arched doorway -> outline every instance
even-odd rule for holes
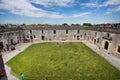
[[[104,49],[108,50],[109,45],[108,41],[105,41]]]
[[[30,36],[30,39],[33,40],[33,36]]]

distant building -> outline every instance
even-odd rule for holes
[[[11,27],[7,28],[5,25],[5,27],[1,25],[2,26],[0,30],[0,42],[1,40],[4,44],[4,48],[6,51],[9,45],[9,50],[11,50],[11,45],[14,45],[20,42],[24,42],[39,41],[71,41],[75,42],[76,41],[80,41],[85,40],[91,43],[100,49],[105,51],[106,53],[117,57],[120,58],[120,23],[116,24],[102,24],[94,25],[90,27],[86,27],[79,25],[80,26],[73,25],[69,26],[69,25],[64,26],[60,25],[59,26],[57,25],[49,26],[51,25],[41,26],[34,26],[34,27],[29,25],[29,26]]]

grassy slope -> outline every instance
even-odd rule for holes
[[[120,79],[120,72],[105,60],[90,49],[83,44],[81,43],[63,43],[65,44],[57,43],[42,43],[38,44],[35,44],[29,47],[24,51],[9,61],[8,60],[7,65],[11,67],[14,74],[18,76],[22,71],[25,74],[26,78],[37,80],[40,80],[44,78],[44,77],[48,77],[49,80],[116,80]]]

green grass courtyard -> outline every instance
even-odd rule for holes
[[[49,79],[47,80],[120,80],[120,71],[118,70],[109,63],[103,58],[97,54],[89,48],[82,43],[78,42],[72,43],[66,42],[68,43],[61,43],[54,42],[50,43],[42,43],[34,44],[30,46],[22,52],[16,56],[6,63],[7,65],[11,67],[12,72],[15,76],[19,78],[21,72],[25,74],[25,80],[44,80],[45,77]]]

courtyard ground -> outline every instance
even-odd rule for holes
[[[103,54],[101,55],[104,57],[106,57],[104,58],[108,60],[108,61],[119,69],[120,69],[120,59],[118,59],[109,55],[105,54],[104,55],[104,51],[102,51],[97,48],[95,48],[97,47],[90,44],[86,41],[82,42],[84,43],[88,46],[89,46],[97,52],[102,54],[99,55]],[[15,51],[10,52],[3,55],[3,58],[5,62],[7,61],[16,55],[23,50],[25,49],[23,48],[25,48],[32,44],[33,43],[25,43],[23,44],[22,44],[19,46],[18,47]],[[10,79],[12,78],[11,75],[9,71],[9,70],[7,72],[7,74],[10,74],[10,75],[8,75],[9,80],[17,80],[15,79]],[[8,68],[7,66],[6,68],[7,70]]]

